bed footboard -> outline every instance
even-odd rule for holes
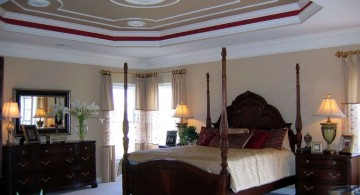
[[[151,161],[134,165],[127,165],[127,173],[126,177],[127,183],[127,190],[129,194],[138,195],[147,195],[151,194],[162,195],[182,195],[186,194],[189,195],[193,194],[200,195],[217,195],[224,194],[223,191],[228,189],[228,177],[225,182],[221,176],[222,175],[211,174],[186,163],[174,160],[154,160],[156,161]]]

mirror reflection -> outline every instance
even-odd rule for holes
[[[23,89],[14,89],[14,93],[15,101],[19,103],[20,114],[20,118],[16,120],[16,135],[22,135],[21,125],[36,125],[38,130],[41,135],[57,133],[65,133],[70,134],[70,116],[63,113],[65,107],[69,107],[70,103],[70,91],[58,90],[45,90]]]

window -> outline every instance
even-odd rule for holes
[[[121,159],[123,155],[123,127],[122,129],[123,124],[124,104],[124,87],[122,83],[114,83],[113,86],[114,108],[114,111],[110,111],[110,133],[111,131],[110,140],[110,144],[115,145],[115,153],[116,159]],[[133,135],[134,129],[134,123],[135,101],[135,85],[128,84],[128,89],[128,111],[129,131],[128,135],[129,139],[129,147],[128,152],[135,151],[134,134]]]
[[[123,154],[123,132],[122,127],[123,123],[124,101],[124,88],[122,83],[113,83],[114,111],[110,111],[110,144],[115,145],[116,159],[121,159]],[[166,134],[168,130],[176,130],[176,119],[172,117],[174,111],[171,107],[171,95],[172,97],[171,83],[159,83],[159,118],[161,119],[159,122],[159,130],[155,132],[153,136],[157,138],[157,144],[162,145],[166,145]],[[135,151],[135,129],[134,125],[135,107],[135,85],[128,84],[128,109],[129,131],[128,135],[129,139],[129,152]]]
[[[161,83],[157,86],[159,86],[159,118],[161,119],[159,122],[159,131],[157,131],[157,133],[156,137],[158,137],[159,145],[165,145],[166,143],[166,135],[168,130],[177,130],[176,126],[176,119],[172,117],[174,111],[171,107],[172,95],[172,90],[171,83]]]

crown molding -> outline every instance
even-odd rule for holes
[[[126,62],[129,64],[129,68],[134,69],[146,69],[145,61],[141,59],[130,58],[112,55],[104,55],[96,53],[84,52],[77,51],[69,49],[62,49],[46,47],[37,46],[24,44],[0,41],[0,55],[3,56],[17,57],[22,58],[42,60],[57,61],[62,62],[84,64],[102,66],[122,68],[124,63]]]
[[[236,59],[276,54],[294,52],[317,49],[360,44],[360,25],[359,27],[313,34],[280,39],[246,44],[231,46],[226,46],[230,52],[228,52],[227,59]],[[163,57],[148,59],[146,62],[147,69],[155,69],[169,67],[192,64],[204,63],[216,61],[219,61],[219,52],[221,48],[212,48],[214,49],[205,50],[197,52],[187,53]]]

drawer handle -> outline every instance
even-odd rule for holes
[[[46,183],[51,180],[51,177],[47,177],[45,180],[45,178],[41,178],[41,182],[42,181]]]
[[[332,164],[335,165],[338,163],[335,161],[333,161]]]
[[[81,159],[85,161],[89,160],[90,157],[88,156],[86,157],[81,157]]]
[[[340,173],[335,174],[335,175],[331,173],[329,173],[329,176],[332,176],[334,178],[342,176],[341,175]]]
[[[304,188],[308,191],[312,190],[313,188],[313,186],[309,186],[309,187],[305,185],[304,184]]]
[[[70,174],[72,175],[66,175],[67,178],[70,179],[74,177],[74,174]]]
[[[49,153],[48,152],[47,148],[46,150],[44,150],[45,153]]]
[[[308,160],[304,161],[307,163],[310,163],[310,161]]]
[[[82,175],[87,176],[89,173],[89,171],[85,172],[87,173],[82,172]]]
[[[22,154],[26,154],[26,151],[22,150]]]
[[[72,151],[73,149],[74,148],[69,148],[69,151]]]
[[[83,148],[86,150],[89,148],[86,146]]]
[[[23,163],[20,163],[19,161],[18,165],[24,168],[25,167],[29,164],[27,162]]]
[[[70,159],[66,159],[66,160],[70,165],[72,163],[74,159],[72,158]]]
[[[24,180],[18,180],[19,183],[23,185],[27,183],[28,181],[28,179]]]
[[[309,172],[309,173],[306,171],[304,171],[304,173],[306,176],[310,176],[310,175],[314,174],[313,171]]]
[[[47,162],[41,161],[41,165],[42,164],[46,166],[50,163],[52,162],[49,160]]]

